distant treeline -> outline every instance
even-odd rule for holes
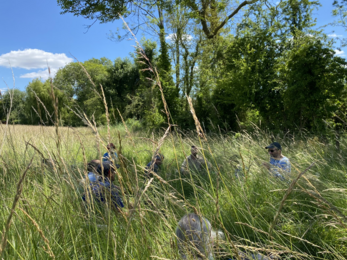
[[[254,124],[274,130],[283,131],[302,129],[313,131],[322,131],[328,128],[341,129],[346,122],[347,64],[344,58],[336,56],[332,43],[322,32],[311,29],[314,24],[311,14],[315,1],[283,1],[274,9],[261,6],[253,5],[244,12],[240,23],[232,30],[227,26],[215,36],[207,37],[205,32],[187,17],[176,22],[174,14],[166,12],[166,25],[173,33],[166,37],[165,28],[161,28],[158,42],[142,39],[141,44],[144,49],[136,49],[134,54],[123,60],[119,58],[113,61],[107,58],[91,59],[82,63],[84,69],[77,62],[71,63],[60,69],[52,80],[42,81],[38,79],[33,80],[26,88],[24,92],[17,90],[6,92],[1,98],[0,118],[3,122],[10,107],[10,94],[13,94],[12,110],[10,118],[10,123],[52,125],[54,120],[54,106],[52,88],[58,106],[59,124],[64,125],[79,126],[85,124],[81,117],[93,118],[97,124],[106,124],[106,114],[101,87],[102,86],[109,111],[111,122],[120,121],[119,112],[126,119],[135,118],[146,128],[159,128],[167,123],[164,107],[158,83],[160,82],[170,113],[172,122],[184,129],[194,128],[194,123],[185,95],[192,97],[196,114],[205,129],[222,129],[237,130],[250,127]],[[95,86],[91,82],[84,68],[88,73]]]

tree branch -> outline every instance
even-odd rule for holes
[[[219,30],[233,17],[241,10],[241,8],[247,5],[252,4],[258,1],[259,0],[253,0],[247,1],[247,0],[243,2],[222,22],[213,32],[213,34],[210,34],[210,32],[207,26],[207,24],[206,20],[201,20],[201,23],[203,27],[203,30],[206,35],[208,39],[210,39],[216,36]]]

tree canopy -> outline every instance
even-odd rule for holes
[[[274,131],[297,131],[301,129],[324,132],[332,127],[339,129],[345,126],[346,108],[346,60],[336,55],[334,43],[328,40],[323,31],[314,30],[315,21],[311,13],[320,6],[319,1],[301,0],[283,0],[278,3],[266,0],[234,2],[226,1],[196,1],[192,0],[144,2],[58,0],[64,13],[69,12],[102,22],[108,22],[119,18],[118,13],[125,16],[140,12],[149,27],[153,27],[157,34],[153,39],[143,38],[140,44],[128,58],[122,59],[116,57],[92,58],[82,63],[73,62],[60,69],[51,82],[35,79],[27,87],[26,91],[8,92],[1,96],[1,121],[5,120],[12,95],[13,105],[10,121],[14,123],[53,125],[52,85],[59,105],[59,120],[61,124],[77,126],[85,124],[81,118],[87,117],[99,124],[106,124],[106,102],[113,123],[120,122],[119,112],[125,118],[138,120],[143,126],[152,129],[167,125],[166,108],[162,98],[163,92],[172,122],[185,129],[195,127],[185,95],[191,96],[197,117],[206,130],[213,130],[218,126],[234,131],[255,126],[266,127]],[[346,0],[333,2],[336,8],[345,8]],[[237,12],[237,17],[229,17],[233,12]]]

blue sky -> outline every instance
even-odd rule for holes
[[[13,69],[15,80],[15,87],[19,89],[23,90],[34,77],[41,77],[44,79],[48,77],[47,64],[51,69],[53,73],[66,64],[74,60],[73,56],[82,61],[92,58],[97,58],[106,57],[114,61],[117,57],[129,57],[129,53],[134,51],[134,41],[129,40],[125,40],[118,42],[111,41],[108,37],[110,31],[116,31],[118,28],[122,28],[122,21],[116,21],[112,23],[102,24],[96,23],[86,32],[85,26],[92,22],[81,17],[77,17],[70,14],[60,15],[60,8],[57,4],[56,0],[1,0],[0,6],[0,90],[6,90],[8,85],[11,89],[14,85],[9,60]],[[314,12],[314,15],[317,19],[317,27],[327,24],[333,21],[332,12],[332,0],[321,0],[322,6],[319,10]],[[332,36],[346,36],[346,31],[342,28],[329,26],[324,29],[325,33]],[[347,51],[346,47],[340,51],[336,53],[343,57]]]

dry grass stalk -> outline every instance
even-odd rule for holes
[[[26,141],[25,140],[26,145],[30,145],[35,151],[39,153],[43,160],[44,158],[45,160],[45,156],[43,154],[37,147],[30,143]]]
[[[139,204],[142,197],[145,193],[151,184],[154,179],[155,178],[151,178],[148,182],[141,194],[138,196],[134,203],[133,209],[129,214],[128,220],[129,219],[127,227],[127,233],[128,231],[130,226],[131,220],[132,217],[135,211],[136,207],[139,207],[140,210],[139,211],[141,217],[141,213],[140,204]]]
[[[339,223],[342,226],[346,229],[347,229],[347,226],[342,222],[340,218],[339,219],[335,213],[335,212],[342,218],[347,222],[347,218],[340,210],[325,199],[318,193],[312,192],[314,191],[309,191],[305,189],[299,184],[298,185],[301,189],[304,192],[315,199],[319,202],[328,206],[324,208],[326,208],[331,212],[334,217]]]
[[[45,126],[45,125],[44,121],[43,121],[41,116],[32,105],[31,109],[32,108],[39,118],[41,123],[41,124]]]
[[[157,70],[152,64],[149,59],[145,54],[145,52],[141,46],[135,35],[130,28],[123,18],[121,14],[117,13],[123,21],[123,22],[126,26],[128,30],[132,35],[135,41],[137,46],[135,47],[140,50],[137,53],[147,62],[138,61],[148,66],[149,67],[143,70],[143,71],[147,70],[152,72],[155,77],[155,84],[158,85],[161,95],[162,100],[167,118],[167,122],[169,126],[170,124],[170,114],[169,110],[161,84],[161,82],[158,71]],[[153,81],[153,79],[149,78],[147,78],[148,80]]]
[[[278,210],[275,215],[274,220],[271,225],[269,231],[269,237],[271,237],[272,232],[273,228],[275,225],[286,200],[290,194],[291,192],[294,188],[297,182],[304,173],[305,173],[316,164],[314,163],[311,164],[311,165],[298,175],[296,179],[292,181],[292,182],[287,190],[287,191],[284,196],[282,200]]]
[[[107,124],[107,135],[108,133],[107,137],[108,137],[107,143],[109,143],[111,138],[110,133],[110,123],[108,107],[106,99],[102,85],[100,83],[100,88],[102,93],[103,101],[103,102],[105,109]]]
[[[11,225],[11,221],[14,213],[15,213],[15,209],[21,195],[22,191],[22,184],[27,174],[27,173],[31,166],[34,158],[34,155],[31,160],[21,177],[17,185],[17,189],[12,206],[11,211],[8,217],[6,222],[5,227],[2,232],[2,237],[0,251],[0,256],[2,256],[3,252],[6,247],[7,243],[7,234],[9,230]]]
[[[97,88],[90,75],[85,68],[81,62],[75,57],[70,53],[71,56],[74,57],[74,58],[82,68],[85,73],[87,76],[92,85],[93,85],[94,89],[93,89],[96,94],[100,97],[101,100],[102,98],[100,94],[97,90]]]
[[[54,123],[54,122],[52,118],[45,105],[44,104],[37,95],[35,91],[30,87],[29,87],[32,92],[33,92],[35,97],[37,101],[38,102],[42,105],[46,113],[46,118],[48,119],[47,115],[48,115],[50,120],[53,125]],[[39,116],[42,121],[40,114]],[[38,107],[39,109],[39,104]]]
[[[155,156],[157,156],[160,149],[163,144],[165,139],[169,133],[171,128],[171,127],[170,123],[169,126],[166,130],[164,134],[160,139],[157,144],[157,146],[152,157],[152,161],[154,160]],[[154,141],[154,136],[153,139]],[[151,170],[153,170],[152,168]],[[154,142],[153,143],[154,145]]]
[[[117,110],[121,118],[123,124],[125,128],[126,132],[128,136],[132,142],[133,146],[135,146],[135,144],[130,133],[124,120],[118,108],[117,109]]]
[[[256,231],[257,232],[262,233],[268,236],[270,236],[269,233],[266,232],[260,229],[254,227],[247,223],[239,222],[235,222],[235,224],[244,225]]]
[[[6,126],[5,131],[3,137],[3,138],[0,149],[0,156],[2,152],[2,151],[5,141],[7,135],[8,125],[10,117],[10,115],[12,110],[13,98],[13,92],[11,93],[10,91],[10,107],[7,113],[6,118]],[[15,81],[15,80],[13,72],[12,67],[11,68],[13,77],[14,83]],[[7,85],[6,81],[5,84]],[[4,110],[5,112],[5,109]]]
[[[49,254],[54,260],[55,258],[55,256],[50,246],[49,241],[45,236],[43,233],[43,232],[40,227],[34,219],[25,211],[21,208],[17,208],[21,211],[28,217],[36,228],[40,235],[44,241],[47,247],[47,250],[44,248],[47,254]]]
[[[160,78],[156,68],[154,68],[154,74],[156,78],[156,83],[158,86],[161,93],[161,96],[165,111],[167,118],[168,125],[170,125],[170,115],[168,106],[163,92],[163,87],[162,89]],[[153,70],[153,67],[151,63],[148,64],[152,67]]]
[[[60,153],[60,140],[59,127],[59,123],[58,106],[58,97],[55,97],[53,82],[52,77],[50,77],[51,95],[52,100],[54,109],[55,118],[54,122],[56,133],[57,141],[56,139],[56,144],[58,152],[59,155]],[[49,74],[50,76],[50,67],[48,67]]]
[[[317,245],[316,245],[309,241],[293,235],[287,233],[282,231],[277,231],[280,233],[293,238],[297,239],[313,246],[318,248],[323,249],[323,248]]]
[[[200,123],[196,115],[195,110],[193,106],[191,97],[187,96],[186,95],[190,108],[190,112],[191,112],[196,126],[196,130],[199,136],[200,137],[204,139],[206,142],[207,140],[207,139],[202,128]]]

